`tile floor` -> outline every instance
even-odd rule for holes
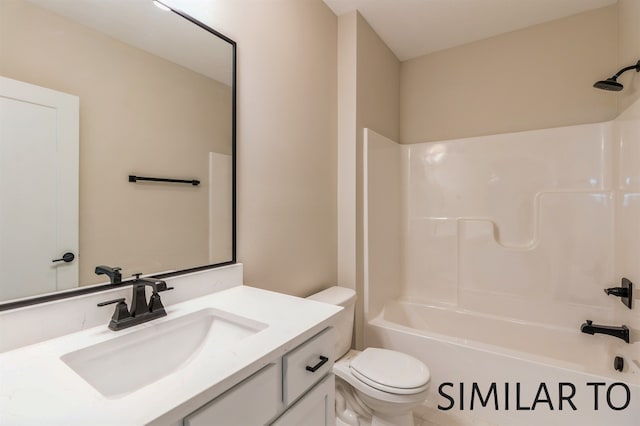
[[[431,407],[426,405],[422,405],[414,410],[414,418],[415,426],[498,426],[494,424],[472,416],[459,413],[451,413],[438,410],[436,407]]]

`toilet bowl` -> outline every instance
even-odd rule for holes
[[[357,425],[371,424],[373,426],[381,425],[410,426],[414,424],[412,410],[426,400],[430,376],[428,368],[418,360],[401,352],[375,348],[368,348],[361,352],[352,350],[335,363],[333,370],[337,378],[348,385],[336,389],[347,402],[342,410],[336,409],[337,416],[344,424]],[[345,421],[344,417],[353,418],[347,410],[358,413],[359,423]],[[351,399],[343,395],[350,392],[356,396]]]
[[[309,299],[344,307],[336,325],[336,356],[340,357],[333,366],[333,371],[336,377],[336,425],[341,426],[345,425],[360,426],[414,426],[412,410],[425,401],[430,380],[430,372],[426,365],[416,358],[400,352],[377,348],[367,348],[362,351],[350,350],[354,315],[355,294],[353,290],[340,287],[332,287],[319,293],[312,295]]]

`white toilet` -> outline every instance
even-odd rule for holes
[[[336,326],[336,358],[339,358],[332,369],[336,376],[336,425],[341,426],[347,425],[360,426],[414,426],[412,409],[425,401],[430,379],[430,372],[426,365],[417,359],[401,352],[376,348],[368,348],[361,352],[350,349],[351,345],[356,294],[353,290],[342,287],[332,287],[307,298],[344,307]]]

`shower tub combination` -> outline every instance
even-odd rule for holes
[[[640,425],[640,317],[637,306],[632,309],[602,291],[625,276],[640,286],[640,222],[640,172],[636,163],[640,155],[640,100],[611,122],[403,146],[366,129],[364,151],[364,233],[363,346],[394,349],[413,355],[429,366],[432,374],[428,403],[416,414],[428,420],[425,424],[460,425],[485,423],[493,425]],[[630,344],[613,336],[583,334],[580,327],[588,320],[600,325],[630,327]],[[613,368],[616,356],[625,362],[620,372]]]
[[[386,302],[383,312],[366,324],[365,337],[367,346],[390,348],[413,355],[428,365],[432,375],[430,391],[426,405],[418,415],[439,420],[448,425],[465,424],[463,419],[483,420],[489,424],[509,426],[514,425],[621,425],[636,426],[640,420],[640,360],[634,359],[640,352],[640,343],[633,343],[621,351],[605,336],[588,336],[571,329],[530,323],[445,307],[401,301]],[[623,373],[613,370],[613,358],[620,354],[626,361]]]

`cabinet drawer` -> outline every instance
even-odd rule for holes
[[[328,328],[323,331],[290,352],[283,357],[283,402],[287,405],[293,402],[307,390],[324,377],[324,375],[332,369],[334,362],[335,332],[333,328]]]
[[[280,408],[280,403],[278,395],[279,381],[278,369],[275,364],[270,364],[183,419],[183,426],[237,425],[263,425],[269,419],[274,417]]]

